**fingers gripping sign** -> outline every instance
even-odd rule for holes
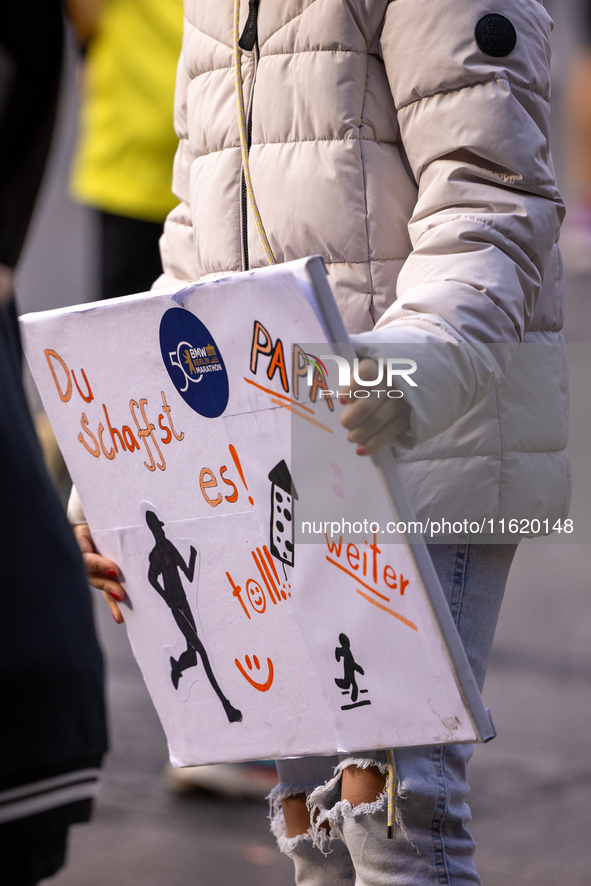
[[[340,402],[344,404],[350,403],[342,414],[340,421],[343,427],[348,430],[347,439],[357,446],[356,453],[361,456],[371,455],[386,445],[393,443],[398,435],[406,431],[410,423],[410,409],[401,392],[397,397],[390,396],[395,392],[384,388],[375,388],[361,385],[358,380],[369,381],[378,378],[379,368],[375,360],[367,358],[359,361],[357,377],[352,377],[349,386],[343,389]]]
[[[97,551],[88,524],[83,523],[72,527],[83,557],[89,584],[101,591],[108,605],[114,619],[118,624],[122,624],[124,619],[118,604],[124,602],[127,596],[125,591],[121,584],[122,577],[120,568],[111,559],[101,556]]]

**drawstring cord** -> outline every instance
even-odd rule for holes
[[[243,92],[241,69],[241,51],[239,45],[240,36],[239,32],[240,0],[234,0],[233,56],[235,76],[235,88],[240,140],[242,167],[247,194],[257,229],[269,266],[277,263],[266,235],[253,190],[250,174],[249,160]]]
[[[388,840],[396,836],[396,824],[395,820],[396,808],[396,800],[395,789],[397,786],[396,765],[393,750],[387,750],[388,773],[387,796],[388,807],[387,810],[387,832]]]

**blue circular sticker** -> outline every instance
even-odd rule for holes
[[[227,371],[219,349],[207,327],[192,313],[182,308],[170,308],[161,319],[159,336],[162,358],[169,375],[176,389],[190,407],[204,417],[213,418],[220,416],[226,408],[229,397],[229,385]]]

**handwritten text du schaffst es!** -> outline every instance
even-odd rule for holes
[[[82,412],[80,422],[81,430],[77,438],[87,452],[97,459],[103,457],[111,462],[122,452],[133,453],[140,450],[140,442],[144,447],[147,458],[143,463],[150,472],[167,470],[163,447],[174,441],[185,440],[185,431],[179,431],[174,422],[165,392],[161,390],[162,412],[157,415],[157,427],[149,418],[147,397],[129,401],[129,410],[135,430],[129,425],[116,426],[112,421],[107,405],[102,402],[96,431],[91,430],[86,412]],[[226,474],[229,469],[224,463],[218,467],[202,467],[199,473],[199,488],[204,501],[214,509],[224,502],[232,505],[246,497],[250,506],[254,506],[237,450],[229,443],[228,450],[236,471],[235,482]],[[69,403],[76,392],[83,402],[90,404],[95,398],[85,371],[81,367],[80,374],[84,384],[80,386],[75,370],[69,368],[64,360],[55,350],[47,349],[45,353],[60,400],[64,403]],[[230,464],[228,457],[224,459]]]

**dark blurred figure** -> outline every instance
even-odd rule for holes
[[[6,0],[0,19],[0,560],[2,564],[0,587],[0,879],[1,886],[30,886],[55,873],[64,863],[69,825],[89,820],[106,742],[102,660],[93,625],[91,602],[79,552],[54,488],[45,469],[21,382],[21,354],[12,284],[13,272],[22,249],[49,149],[57,105],[63,49],[63,21],[59,0]],[[50,576],[60,576],[58,588]]]

